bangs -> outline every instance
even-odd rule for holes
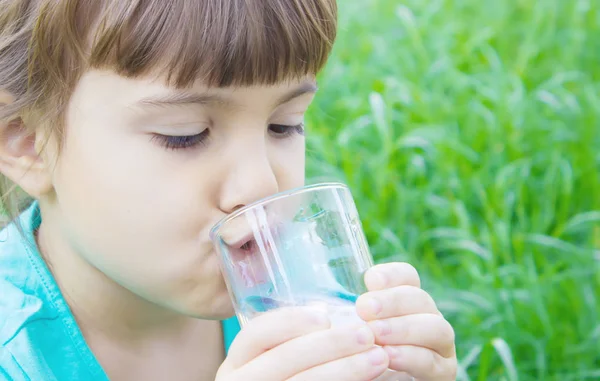
[[[336,35],[337,9],[335,0],[134,0],[130,1],[106,1],[87,49],[90,68],[108,68],[126,77],[136,77],[152,74],[164,76],[169,84],[178,87],[186,87],[199,80],[212,87],[267,85],[318,73],[326,62]]]

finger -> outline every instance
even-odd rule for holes
[[[330,322],[326,313],[315,308],[297,307],[283,308],[266,313],[253,319],[239,333],[230,348],[226,361],[226,366],[235,369],[247,363],[261,354],[285,342],[309,333],[321,330],[327,330],[330,326]]]
[[[358,298],[356,304],[357,312],[362,319],[368,321],[408,315],[425,313],[440,314],[432,297],[425,291],[419,288],[411,286],[399,286],[393,288],[377,291],[365,293]]]
[[[240,373],[248,377],[252,375],[261,375],[261,380],[283,380],[314,367],[333,361],[367,351],[374,346],[374,335],[371,329],[365,323],[358,327],[335,327],[328,330],[311,333],[283,343],[251,361],[240,369]]]
[[[434,351],[443,357],[449,358],[455,356],[455,333],[453,328],[447,320],[440,315],[434,314],[416,314],[393,318],[373,321],[369,323],[375,335],[375,340],[376,344],[381,346],[390,345],[406,345],[423,347]]]
[[[407,373],[403,372],[399,372],[392,370],[388,369],[382,375],[371,381],[416,381],[412,376]]]
[[[289,379],[288,381],[303,381],[326,380],[365,381],[371,380],[378,377],[388,369],[388,356],[385,350],[379,347],[376,347],[366,352],[337,360],[320,365],[298,374]]]
[[[388,354],[390,361],[389,365],[390,369],[408,373],[419,381],[453,381],[456,379],[457,367],[456,357],[446,358],[426,348],[413,346],[385,346],[384,348]]]
[[[394,263],[381,264],[371,267],[365,274],[365,283],[369,291],[375,291],[398,286],[412,286],[420,288],[421,284],[419,275],[416,269],[411,265],[407,263],[394,262]]]

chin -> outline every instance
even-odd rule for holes
[[[235,312],[232,306],[231,308],[222,310],[223,311],[214,311],[215,315],[209,318],[209,319],[216,320],[226,320],[235,316]]]
[[[183,314],[197,319],[214,320],[223,320],[231,318],[236,314],[231,300],[228,293],[225,290],[223,293],[214,296],[212,300],[208,302],[206,301],[187,306],[182,306],[183,308],[179,309],[179,312]]]

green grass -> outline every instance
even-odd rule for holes
[[[309,177],[342,180],[350,185],[355,196],[376,261],[411,261],[422,274],[424,287],[433,294],[456,330],[461,380],[600,380],[600,3],[594,0],[402,0],[341,1],[339,38],[332,57],[320,80],[321,90],[309,116]]]

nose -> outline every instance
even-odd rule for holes
[[[219,208],[225,213],[229,214],[241,207],[278,192],[279,188],[277,177],[265,148],[259,150],[253,150],[240,155],[240,152],[233,158],[232,163],[229,167],[228,173],[222,186],[219,204]]]

